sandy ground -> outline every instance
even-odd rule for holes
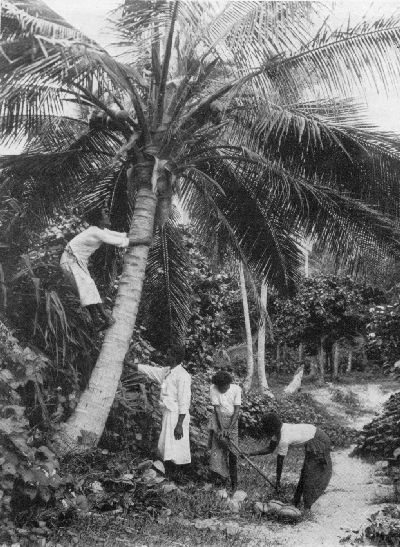
[[[313,505],[311,518],[295,526],[283,526],[271,522],[267,525],[245,526],[246,532],[255,539],[251,545],[258,547],[264,544],[289,547],[335,547],[355,545],[355,541],[368,517],[382,507],[373,503],[392,492],[392,487],[380,483],[381,478],[375,474],[376,467],[357,458],[349,458],[351,448],[333,452],[333,476],[325,494]],[[342,405],[338,405],[331,400],[332,393],[329,385],[312,391],[312,395],[332,411],[343,418],[343,422],[355,428],[360,429],[382,410],[382,405],[398,387],[388,384],[371,384],[343,386],[339,389],[350,390],[358,396],[363,410],[355,416],[346,414]],[[362,545],[372,545],[366,540]]]

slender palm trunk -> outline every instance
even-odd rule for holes
[[[365,339],[363,339],[363,343],[361,352],[362,354],[362,360],[363,370],[365,371],[368,365],[368,358],[367,354],[366,343]]]
[[[247,348],[247,375],[245,380],[243,386],[244,391],[249,391],[252,383],[254,371],[253,344],[251,333],[250,319],[248,305],[247,293],[246,289],[244,273],[242,264],[240,264],[239,272],[240,274],[240,282],[242,299],[245,323],[246,336]]]
[[[332,358],[332,378],[336,381],[339,377],[339,369],[340,349],[339,342],[335,342],[333,345],[332,352],[333,353]]]
[[[316,379],[315,378],[317,377],[318,373],[318,355],[312,355],[310,358],[310,378]]]
[[[258,351],[257,364],[258,372],[259,388],[261,392],[265,394],[270,392],[266,375],[265,366],[265,349],[266,327],[266,318],[264,314],[262,314],[259,327],[258,338]],[[267,305],[268,288],[267,284],[263,282],[261,285],[261,293],[260,297],[261,303],[262,308],[266,309]]]
[[[348,351],[348,357],[347,364],[346,373],[350,373],[352,370],[353,351],[353,349],[350,348]]]
[[[326,357],[326,353],[324,345],[324,337],[321,337],[320,342],[319,350],[318,352],[319,374],[319,382],[324,385],[325,379],[325,375]]]
[[[148,245],[140,245],[128,248],[125,256],[124,265],[113,312],[116,323],[107,330],[98,360],[91,376],[89,384],[82,396],[74,412],[54,439],[55,448],[63,454],[71,450],[84,450],[97,444],[103,432],[105,424],[111,408],[122,372],[124,358],[128,350],[134,328],[141,296],[149,249]],[[129,235],[131,239],[146,238],[151,239],[153,228],[156,205],[156,195],[148,188],[141,188],[137,195],[132,223]]]

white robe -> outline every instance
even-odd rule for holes
[[[161,456],[164,461],[171,461],[178,465],[186,464],[191,462],[191,458],[189,438],[189,429],[190,417],[189,410],[191,398],[191,377],[183,367],[179,365],[171,369],[168,367],[156,367],[145,365],[139,365],[138,370],[161,385],[160,404],[163,414],[161,431],[158,444],[158,450]],[[186,414],[182,425],[183,431],[183,436],[180,440],[175,439],[174,430],[177,424],[179,414]]]

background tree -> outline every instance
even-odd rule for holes
[[[117,323],[107,331],[89,385],[58,438],[62,451],[74,446],[95,444],[102,432],[121,376],[123,358],[128,348],[136,320],[154,227],[164,259],[159,274],[163,279],[168,300],[167,321],[182,318],[182,329],[168,329],[172,336],[182,339],[188,308],[187,292],[177,289],[185,276],[170,275],[172,241],[164,234],[175,225],[170,215],[173,196],[179,197],[198,234],[220,258],[231,252],[255,275],[284,290],[293,289],[303,257],[297,243],[311,235],[333,255],[354,264],[360,254],[377,261],[385,252],[398,255],[398,230],[386,215],[398,215],[399,189],[395,175],[400,162],[397,141],[366,126],[350,96],[353,86],[364,90],[372,77],[387,89],[398,80],[400,27],[396,16],[332,31],[314,16],[315,3],[246,2],[224,6],[193,2],[125,2],[117,28],[123,38],[123,57],[116,60],[97,45],[49,14],[37,0],[33,3],[2,2],[2,29],[3,55],[0,66],[2,131],[4,144],[25,143],[22,155],[1,158],[2,194],[21,204],[21,221],[44,223],[59,208],[76,201],[88,210],[110,205],[113,228],[128,230],[130,238],[149,242],[127,251],[113,311]],[[94,109],[88,123],[80,117],[81,107]],[[66,104],[76,105],[77,110],[66,109]]]
[[[284,341],[292,347],[297,347],[300,341],[305,344],[308,355],[314,356],[319,355],[320,361],[320,379],[323,381],[328,361],[332,363],[331,373],[334,377],[338,375],[339,370],[333,366],[338,349],[338,344],[352,344],[354,339],[362,338],[365,343],[371,320],[371,310],[385,302],[386,297],[383,291],[360,282],[354,281],[351,277],[322,276],[304,279],[296,297],[288,299],[275,299],[271,312],[273,318],[274,330],[277,341]]]

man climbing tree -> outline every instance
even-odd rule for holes
[[[60,265],[65,275],[72,285],[77,291],[79,295],[81,305],[87,309],[92,319],[94,326],[99,330],[103,330],[114,324],[116,320],[105,309],[96,285],[88,270],[88,262],[91,255],[104,243],[110,244],[118,247],[125,248],[136,243],[131,242],[125,233],[109,230],[110,220],[107,212],[103,209],[93,220],[93,225],[88,228],[73,238],[66,247],[60,261]]]

